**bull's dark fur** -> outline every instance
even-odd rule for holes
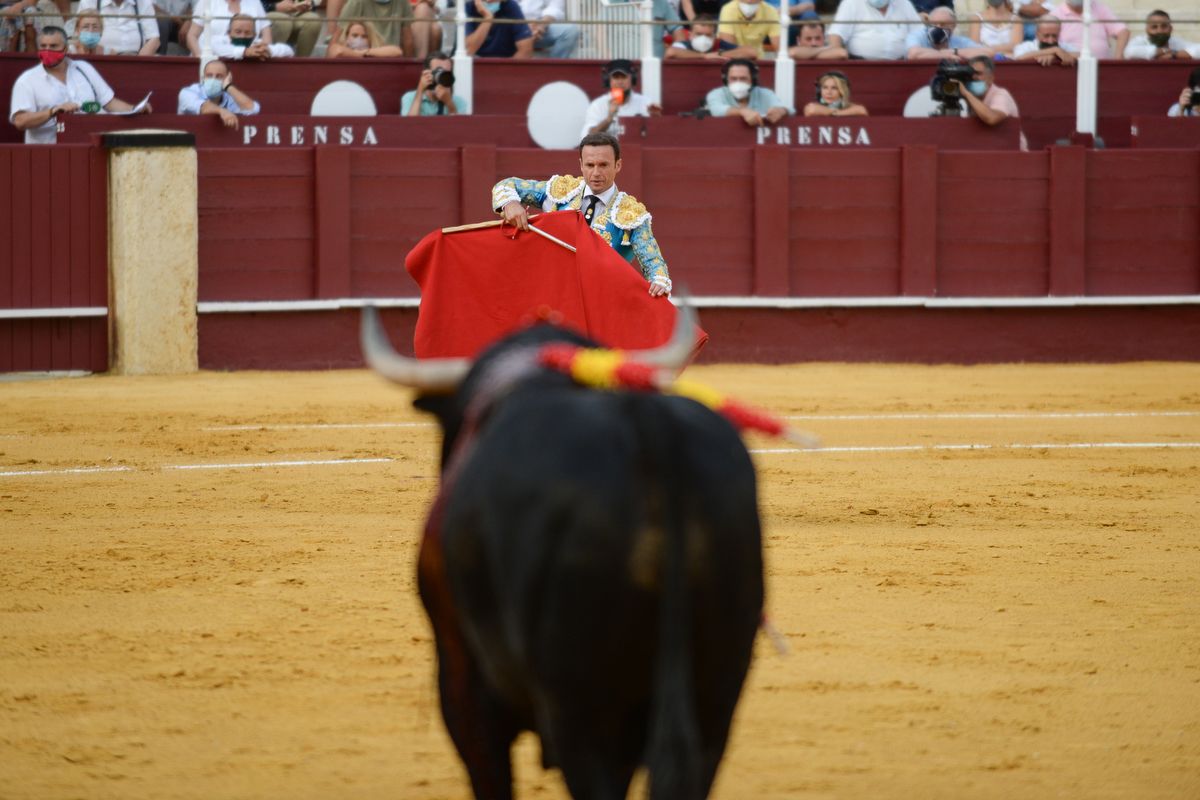
[[[574,799],[623,799],[637,767],[649,767],[651,796],[657,800],[706,798],[726,744],[730,722],[749,663],[763,603],[761,542],[754,469],[739,435],[726,420],[698,403],[678,397],[585,389],[560,374],[539,370],[516,383],[492,405],[431,517],[420,559],[419,590],[435,630],[443,715],[478,798],[511,798],[510,744],[522,729],[539,733],[545,766],[558,766]],[[444,428],[443,467],[462,434],[466,404],[478,394],[501,353],[546,341],[587,342],[561,329],[539,325],[507,339],[480,358],[454,396],[420,398],[416,405],[437,414]]]

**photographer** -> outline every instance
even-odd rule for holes
[[[436,52],[429,55],[424,59],[422,72],[416,89],[408,92],[402,97],[400,106],[402,116],[431,116],[465,114],[470,113],[467,101],[460,96],[453,94],[452,89],[454,85],[453,62],[446,53]]]
[[[1168,117],[1200,117],[1200,68],[1196,68],[1190,74],[1187,86],[1182,90],[1178,102],[1171,107],[1168,112]]]
[[[974,79],[968,82],[947,81],[947,90],[953,87],[966,102],[971,116],[975,117],[988,126],[996,126],[1010,118],[1019,118],[1018,108],[1011,94],[994,83],[994,62],[989,56],[976,56],[968,61],[974,72]],[[1023,132],[1021,138],[1021,149],[1026,151],[1027,145]]]

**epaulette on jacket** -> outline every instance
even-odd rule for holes
[[[582,192],[585,184],[582,177],[563,175],[553,175],[547,183],[547,194],[550,199],[557,204],[562,204],[567,202],[576,195]]]
[[[634,230],[651,219],[651,215],[643,204],[631,195],[621,192],[614,201],[610,218],[617,227],[626,230]]]

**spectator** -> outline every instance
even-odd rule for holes
[[[94,113],[102,109],[112,112],[133,110],[133,106],[117,98],[110,87],[90,64],[69,58],[67,52],[68,36],[62,28],[45,26],[37,40],[40,64],[23,72],[13,84],[10,102],[10,122],[19,130],[25,131],[25,144],[54,144],[57,139],[57,121],[59,116],[77,112]],[[151,106],[147,102],[141,112],[151,113]]]
[[[760,58],[764,52],[764,42],[769,42],[769,48],[773,51],[778,49],[780,20],[778,11],[769,5],[763,5],[762,0],[730,0],[720,9],[718,34],[719,38],[735,45],[753,47]]]
[[[616,59],[607,63],[603,70],[603,83],[606,93],[593,100],[587,108],[581,136],[585,137],[598,133],[607,133],[617,138],[624,133],[624,127],[618,120],[622,117],[647,116],[661,114],[661,107],[649,103],[646,97],[635,90],[637,83],[637,70],[628,59]]]
[[[186,39],[189,52],[193,57],[200,57],[202,49],[201,40],[205,27],[205,16],[211,15],[210,42],[215,44],[220,38],[231,39],[230,30],[235,16],[242,15],[252,20],[252,39],[261,35],[266,43],[271,43],[269,22],[265,18],[266,12],[260,0],[197,0],[194,6],[193,15]]]
[[[994,62],[990,56],[975,56],[968,61],[974,70],[974,79],[966,84],[960,84],[960,93],[963,100],[967,102],[969,114],[989,126],[996,126],[1010,118],[1019,118],[1019,110],[1010,92],[994,84]],[[1028,150],[1023,131],[1020,136],[1021,150]]]
[[[571,58],[575,56],[579,42],[580,30],[577,25],[565,22],[566,16],[564,0],[520,0],[520,6],[533,34],[535,51],[544,53],[552,58]]]
[[[664,58],[672,59],[676,58],[691,59],[698,58],[724,60],[731,58],[755,58],[758,52],[754,47],[736,45],[716,37],[717,23],[715,18],[705,15],[700,15],[693,20],[690,26],[690,35],[685,39],[678,39],[666,50]]]
[[[70,0],[18,0],[0,9],[0,36],[4,35],[6,27],[11,32],[12,38],[7,49],[18,50],[17,39],[24,37],[24,49],[30,52],[35,50],[37,37],[45,27],[65,28],[66,24],[65,20],[71,16]],[[6,48],[0,40],[0,51]]]
[[[1076,55],[1059,45],[1059,39],[1061,24],[1057,18],[1051,15],[1045,15],[1039,18],[1036,29],[1035,40],[1030,42],[1023,42],[1014,49],[1013,55],[1016,60],[1035,60],[1044,67],[1059,64],[1066,66],[1073,66],[1077,59]]]
[[[1196,68],[1190,74],[1188,84],[1182,91],[1178,102],[1171,107],[1168,112],[1168,117],[1200,117],[1200,68]]]
[[[475,13],[482,21],[468,23],[466,27],[466,49],[468,54],[486,57],[517,58],[530,58],[533,52],[533,35],[528,25],[523,22],[524,17],[517,0],[473,0]],[[514,22],[496,24],[493,20],[513,20]]]
[[[107,54],[136,55],[155,55],[159,49],[160,44],[153,0],[81,0],[77,11],[96,10],[106,19],[101,43]]]
[[[312,11],[313,0],[263,0],[272,31],[271,42],[290,45],[297,56],[310,57],[321,32],[322,24],[321,16]]]
[[[797,0],[789,3],[788,7],[789,17],[788,36],[787,43],[790,48],[798,42],[801,20],[812,18],[819,19],[814,0]],[[778,12],[780,5],[780,0],[766,0],[764,1]]]
[[[797,44],[789,49],[789,53],[794,60],[810,60],[845,59],[849,56],[843,47],[833,45],[828,42],[825,33],[825,27],[819,20],[811,21],[812,18],[805,18],[809,20],[801,23]]]
[[[327,49],[326,56],[331,58],[402,57],[404,52],[398,46],[386,44],[373,24],[369,22],[354,22],[336,32]]]
[[[1099,0],[1091,0],[1091,55],[1097,59],[1123,59],[1125,47],[1130,37],[1130,32],[1125,24],[1119,21],[1109,7]],[[1064,23],[1060,36],[1060,45],[1077,52],[1082,50],[1083,34],[1082,13],[1084,0],[1067,0],[1054,9],[1054,16]]]
[[[912,0],[912,5],[923,21],[928,21],[929,15],[935,8],[943,7],[949,9],[952,13],[954,10],[954,5],[953,0]]]
[[[908,49],[906,42],[911,31],[922,31],[921,18],[909,0],[842,0],[837,9],[833,25],[829,28],[829,42],[835,46],[846,48],[851,58],[896,60],[904,58]]]
[[[1014,48],[1024,40],[1024,27],[1019,17],[1014,13],[1010,0],[987,0],[983,12],[972,14],[968,30],[968,37],[1000,55],[1011,56]]]
[[[1125,49],[1125,56],[1129,59],[1170,60],[1200,58],[1200,45],[1191,43],[1173,35],[1173,25],[1167,12],[1160,10],[1150,12],[1146,20],[1146,32],[1132,40]]]
[[[97,10],[88,10],[77,14],[75,27],[76,41],[71,44],[69,51],[73,54],[90,56],[103,55],[107,52],[101,44],[103,31],[103,19]]]
[[[758,66],[754,61],[746,59],[732,59],[722,67],[723,85],[710,91],[706,97],[706,107],[713,117],[740,116],[747,125],[757,127],[778,122],[782,118],[794,112],[771,90],[758,85]]]
[[[289,57],[295,54],[289,45],[272,43],[270,38],[271,30],[268,23],[259,23],[246,14],[237,14],[230,20],[227,35],[212,38],[212,51],[222,58],[237,60],[253,60],[264,61],[274,58]]]
[[[906,42],[908,47],[907,58],[911,60],[922,59],[931,59],[964,61],[975,56],[992,55],[990,50],[971,39],[955,34],[956,22],[953,12],[940,6],[929,13],[929,24],[910,33]]]
[[[399,47],[407,55],[414,55],[415,51],[412,24],[414,13],[413,4],[407,0],[346,0],[341,7],[338,23],[338,28],[346,28],[352,21],[359,20],[371,22],[382,38],[384,43]]]
[[[454,78],[452,58],[447,54],[438,52],[427,56],[423,63],[423,69],[416,89],[408,91],[402,98],[400,104],[400,115],[413,116],[463,115],[471,113],[466,99],[453,93]]]
[[[803,112],[804,116],[868,116],[868,111],[863,105],[852,102],[849,79],[846,75],[839,71],[830,71],[820,76],[815,83],[816,89],[816,99],[805,106]]]
[[[191,24],[192,0],[154,0],[154,7],[158,18],[156,22],[159,34],[160,44],[157,52],[160,56],[169,54],[169,45],[174,44],[181,50],[180,54],[187,54],[187,32]]]
[[[231,72],[225,63],[213,58],[205,64],[202,72],[203,78],[201,82],[185,87],[179,92],[177,114],[190,115],[218,114],[225,126],[236,130],[239,126],[238,116],[259,114],[260,104],[233,85]]]
[[[1034,39],[1036,22],[1043,16],[1051,13],[1051,8],[1049,4],[1053,0],[1014,0],[1015,11],[1024,23],[1024,38],[1028,41]]]

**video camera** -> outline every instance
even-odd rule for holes
[[[432,78],[434,85],[441,86],[448,88],[452,88],[455,83],[455,77],[453,72],[442,67],[437,67],[432,70]]]
[[[961,89],[962,85],[974,79],[974,69],[971,65],[949,60],[942,60],[930,85],[932,98],[941,105],[932,112],[929,116],[961,116],[962,110]]]

